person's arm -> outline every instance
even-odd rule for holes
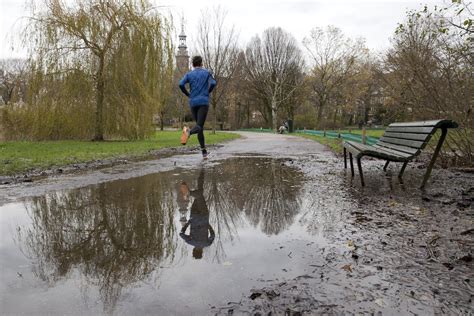
[[[217,83],[216,81],[210,73],[209,76],[209,93],[211,93],[215,87]]]
[[[185,235],[185,233],[190,223],[188,220],[187,223],[183,226],[181,230],[180,235]]]
[[[215,237],[215,233],[211,225],[209,223],[208,228],[210,235],[208,238],[209,246],[214,241]]]
[[[190,96],[190,94],[187,90],[185,86],[186,82],[187,84],[189,80],[187,74],[180,80],[179,85],[179,87],[184,94],[188,97]]]
[[[190,235],[186,235],[186,231],[190,223],[189,220],[181,230],[179,236],[184,240],[186,241],[184,242],[190,243],[190,242],[192,239]]]

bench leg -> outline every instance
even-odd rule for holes
[[[403,174],[408,163],[408,161],[404,162],[404,163],[399,173],[398,178],[401,179],[402,179]]]
[[[354,177],[354,171],[353,160],[352,153],[349,153],[350,162],[351,172],[352,177]]]
[[[343,149],[344,157],[344,168],[347,169],[347,154],[345,146]]]
[[[383,168],[383,169],[385,172],[388,166],[390,161],[388,160],[387,160]]]
[[[442,133],[432,158],[430,162],[426,172],[421,186],[420,189],[424,189],[425,186],[431,174],[431,172],[437,157],[445,140],[447,133],[447,128],[442,128]]]
[[[357,158],[357,162],[360,178],[362,187],[363,186],[365,185],[363,175],[361,164],[361,157],[359,157]]]

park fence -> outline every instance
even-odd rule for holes
[[[296,133],[306,134],[310,135],[314,135],[323,137],[332,138],[337,138],[349,141],[353,141],[370,145],[374,145],[378,140],[380,138],[371,136],[365,136],[365,143],[361,134],[346,133],[335,131],[313,130],[297,130]]]
[[[337,138],[349,141],[353,141],[361,143],[364,143],[363,138],[361,134],[348,133],[335,131],[315,130],[310,130],[304,129],[306,130],[295,130],[295,133],[300,134],[314,135],[322,137],[333,138]],[[241,131],[245,131],[267,133],[272,133],[273,131],[272,129],[260,128],[250,128],[248,129],[241,129]],[[378,141],[379,137],[369,136],[365,136],[365,144],[372,145]]]

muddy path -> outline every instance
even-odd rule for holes
[[[197,154],[177,155],[76,174],[51,177],[31,183],[22,183],[0,187],[0,264],[1,268],[0,311],[9,314],[124,314],[195,315],[222,314],[330,314],[365,313],[401,314],[472,314],[474,227],[474,174],[435,169],[427,190],[417,190],[424,170],[416,163],[406,169],[404,184],[398,181],[396,163],[386,173],[382,172],[383,161],[363,160],[367,186],[363,188],[343,167],[342,160],[317,142],[285,135],[242,133],[243,137],[215,149],[206,162]]]
[[[200,166],[203,162],[200,156],[200,152],[196,150],[190,150],[186,146],[170,150],[166,149],[158,154],[159,158],[134,162],[125,162],[99,169],[94,166],[90,168],[86,167],[79,172],[65,173],[51,173],[46,177],[37,179],[33,182],[17,182],[0,186],[0,204],[2,204],[20,199],[24,197],[39,195],[52,190],[69,189],[120,179],[126,179],[164,171],[168,171],[177,168],[195,168]],[[248,133],[242,132],[243,138],[221,145],[212,146],[209,162],[215,161],[241,155],[250,156],[267,156],[271,158],[291,157],[295,158],[301,156],[323,153],[328,155],[332,155],[326,148],[318,143],[286,135],[280,135]]]

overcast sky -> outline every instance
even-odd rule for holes
[[[201,9],[220,5],[228,11],[228,23],[235,26],[240,34],[240,39],[243,45],[253,36],[261,33],[266,27],[279,26],[293,34],[300,43],[313,27],[338,26],[348,37],[364,37],[368,47],[375,51],[382,51],[390,46],[389,40],[399,22],[403,21],[407,10],[412,9],[421,9],[424,4],[432,6],[443,3],[443,0],[235,0],[231,1],[207,0],[150,0],[155,4],[163,7],[163,12],[171,12],[174,17],[176,26],[180,29],[180,21],[183,14],[186,21],[186,32],[188,36],[188,44],[192,53],[193,31],[197,23]],[[24,50],[16,48],[12,51],[11,35],[16,33],[22,16],[29,15],[24,6],[25,0],[0,0],[0,58],[21,57],[25,55]]]

